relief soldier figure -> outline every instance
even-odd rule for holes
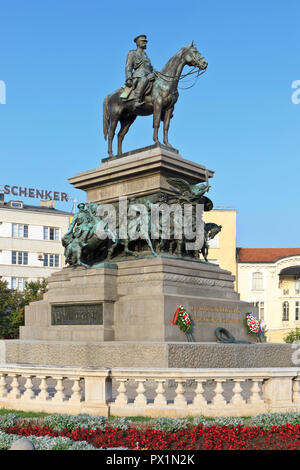
[[[92,229],[93,229],[92,218],[88,211],[85,208],[85,204],[81,202],[78,206],[79,212],[74,216],[72,221],[66,234],[64,235],[68,235],[72,234],[74,238],[80,239],[83,244],[86,244],[88,238],[90,237]]]

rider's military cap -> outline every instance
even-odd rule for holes
[[[148,42],[147,37],[146,35],[138,35],[138,36],[134,38],[134,42],[138,42],[136,41],[141,38],[142,39],[146,41],[147,42]]]

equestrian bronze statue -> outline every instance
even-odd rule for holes
[[[130,127],[138,116],[153,115],[153,126],[154,130],[153,139],[155,143],[159,143],[158,136],[160,121],[163,121],[163,143],[168,147],[172,148],[168,140],[168,131],[175,104],[178,99],[178,84],[180,79],[195,72],[190,72],[182,76],[183,68],[187,65],[196,68],[197,77],[206,70],[208,64],[198,51],[193,42],[179,50],[167,63],[160,72],[155,70],[145,52],[147,41],[145,34],[134,38],[138,49],[130,51],[127,57],[125,73],[126,77],[125,86],[105,98],[103,105],[103,130],[105,139],[108,139],[108,156],[113,156],[112,144],[117,125],[120,121],[120,129],[118,133],[118,155],[122,155],[122,142]]]

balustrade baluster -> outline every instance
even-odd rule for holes
[[[69,401],[72,402],[77,402],[77,403],[82,401],[81,391],[80,386],[80,377],[76,377],[72,379],[74,382],[72,388],[72,394]]]
[[[39,388],[40,388],[40,392],[37,397],[39,401],[40,400],[50,400],[51,398],[49,394],[47,388],[48,390],[47,381],[46,383],[47,376],[40,376],[41,382]]]
[[[20,398],[21,395],[19,390],[18,375],[16,374],[7,374],[10,375],[8,376],[13,378],[11,385],[11,390],[8,395],[8,398],[11,399],[16,399]]]
[[[223,387],[222,383],[226,381],[227,380],[221,379],[214,379],[216,383],[215,391],[215,395],[212,401],[212,404],[218,406],[222,406],[226,405],[226,401],[223,396]]]
[[[23,374],[23,377],[26,377],[25,390],[25,391],[22,398],[30,400],[35,399],[35,395],[32,389],[33,389],[32,377],[34,377],[31,375]]]
[[[53,398],[52,399],[53,402],[58,402],[60,403],[66,400],[66,396],[64,392],[63,379],[63,377],[58,377],[56,378],[57,382],[56,387],[55,385],[56,392]]]
[[[193,406],[200,407],[206,406],[207,404],[206,400],[204,397],[204,392],[203,383],[206,382],[206,379],[196,379],[197,386],[196,387],[195,392],[195,396],[193,402]]]
[[[178,383],[176,390],[175,389],[176,395],[174,401],[174,405],[182,407],[183,406],[187,406],[187,402],[184,396],[184,390],[183,383],[186,381],[183,379],[176,379],[177,385]]]
[[[146,379],[136,379],[136,380],[138,383],[137,390],[136,388],[137,394],[137,395],[134,401],[134,405],[137,405],[142,406],[147,404],[147,399],[144,393],[145,392],[144,381],[145,383]]]
[[[243,380],[245,379],[233,379],[233,380],[235,383],[233,389],[233,396],[231,400],[231,403],[237,405],[242,404],[246,404],[246,402],[243,398],[241,393],[242,391],[241,382],[245,381]]]
[[[158,384],[156,390],[155,389],[156,395],[154,401],[154,405],[158,406],[162,406],[167,405],[167,401],[165,395],[165,389],[163,384],[164,384],[166,380],[164,379],[155,379],[155,383],[156,381]]]
[[[126,378],[122,378],[120,379],[116,379],[120,384],[117,390],[118,394],[115,401],[115,404],[122,405],[126,405],[128,402],[128,397],[126,393],[126,385],[125,385],[128,379]]]
[[[251,378],[251,380],[253,383],[251,390],[251,394],[249,399],[249,403],[254,404],[260,403],[263,401],[260,395],[260,390],[259,383],[263,380],[260,378]]]

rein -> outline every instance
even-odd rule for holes
[[[160,77],[164,80],[168,82],[172,82],[179,81],[185,78],[190,75],[197,73],[196,79],[194,83],[190,86],[186,87],[182,87],[179,89],[189,89],[193,87],[196,83],[200,75],[203,75],[201,74],[205,73],[206,69],[200,71],[195,65],[192,70],[191,70],[187,73],[182,75],[178,78],[163,74],[162,72],[154,71],[154,73],[158,78]]]

